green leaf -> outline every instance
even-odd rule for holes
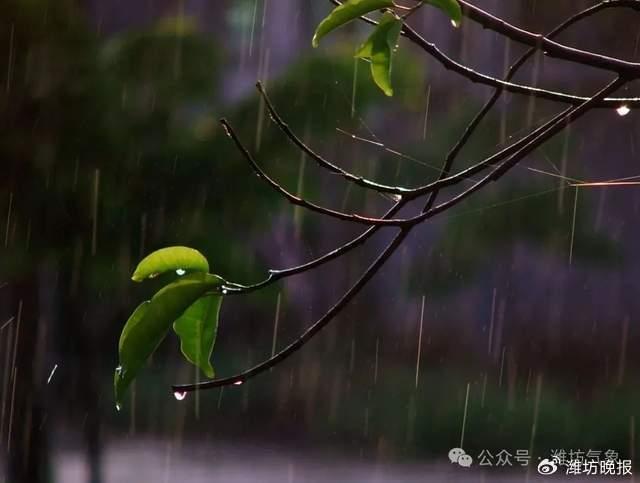
[[[456,0],[423,0],[424,2],[432,5],[440,9],[446,13],[451,19],[454,23],[455,27],[459,25],[462,19],[462,11],[459,2]]]
[[[185,276],[166,286],[156,293],[151,300],[142,304],[136,309],[127,322],[121,334],[119,345],[119,365],[115,372],[114,379],[114,387],[116,400],[119,404],[126,390],[148,358],[157,348],[164,338],[174,322],[195,302],[207,292],[220,287],[223,283],[222,279],[214,275],[202,273],[193,273]]]
[[[210,361],[217,333],[220,308],[222,303],[222,296],[210,295],[201,298],[191,305],[173,325],[174,330],[181,340],[181,350],[185,358],[190,362],[201,369],[208,378],[214,378],[214,370]]]
[[[393,8],[393,0],[348,0],[341,5],[337,7],[319,24],[313,37],[312,43],[314,47],[318,46],[320,39],[330,32],[347,23],[361,16],[374,11],[386,8]]]
[[[392,57],[395,51],[403,24],[402,20],[392,13],[388,12],[383,15],[375,30],[363,45],[359,49],[355,56],[369,61],[371,65],[371,73],[375,82],[387,96],[393,96],[393,89],[391,83]]]
[[[139,282],[166,272],[180,270],[205,273],[209,271],[209,265],[207,259],[195,249],[179,246],[160,249],[154,252],[143,259],[138,265],[132,276],[133,281]]]

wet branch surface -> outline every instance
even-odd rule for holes
[[[530,46],[529,50],[510,67],[504,80],[494,79],[474,71],[450,59],[408,26],[403,29],[404,36],[448,67],[475,83],[480,77],[495,88],[495,92],[469,124],[445,159],[437,181],[417,188],[393,187],[369,180],[347,171],[318,154],[298,137],[279,114],[262,85],[258,83],[258,91],[265,101],[270,117],[291,142],[328,172],[339,175],[349,182],[376,192],[399,195],[399,199],[381,218],[345,213],[327,208],[290,193],[265,173],[225,119],[221,121],[227,133],[241,154],[259,176],[278,194],[292,204],[334,218],[370,226],[362,234],[325,255],[300,265],[282,270],[270,270],[267,279],[252,285],[228,284],[225,288],[229,295],[242,295],[261,289],[287,277],[303,273],[330,262],[361,246],[382,227],[392,227],[396,232],[395,237],[333,306],[297,339],[271,357],[249,369],[231,376],[193,384],[173,385],[174,392],[187,392],[241,384],[279,364],[299,350],[336,317],[370,281],[403,243],[415,227],[438,214],[448,210],[492,182],[499,180],[529,154],[594,108],[640,104],[640,98],[616,98],[611,96],[624,85],[640,77],[640,64],[566,46],[551,39],[578,22],[606,9],[617,8],[629,8],[640,12],[640,0],[606,0],[569,18],[545,36],[527,31],[512,25],[464,1],[460,0],[465,16],[505,37]],[[464,170],[451,174],[457,156],[505,91],[553,100],[572,105],[506,148]],[[615,73],[615,79],[590,97],[583,97],[520,86],[509,82],[521,67],[540,49],[550,56]],[[485,170],[490,171],[460,193],[439,204],[435,204],[443,188],[454,186]],[[421,213],[410,218],[392,218],[410,202],[427,195],[427,199]]]

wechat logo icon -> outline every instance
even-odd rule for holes
[[[454,448],[449,451],[448,456],[451,463],[457,464],[463,467],[470,467],[473,462],[473,458],[469,455],[461,448]]]

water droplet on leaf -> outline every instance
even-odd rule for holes
[[[182,276],[187,272],[183,269],[178,269],[177,268],[176,273],[178,276]]]

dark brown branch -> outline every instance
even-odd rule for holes
[[[640,78],[640,63],[628,61],[570,47],[547,38],[544,35],[533,33],[513,25],[500,18],[496,17],[464,0],[458,0],[462,7],[463,15],[483,26],[515,41],[543,51],[546,55],[592,67],[608,70],[631,79]],[[640,12],[640,2],[636,0],[618,0],[615,6],[624,6]],[[613,3],[613,0],[605,0],[604,4]]]
[[[628,82],[625,78],[618,77],[595,95],[588,101],[577,107],[572,108],[557,121],[538,135],[537,137],[529,142],[494,170],[482,179],[466,190],[453,198],[433,208],[416,218],[421,220],[430,218],[437,214],[449,209],[468,197],[489,183],[498,180],[503,176],[527,155],[536,149],[542,144],[562,130],[571,123],[578,119],[588,112],[592,107],[592,100],[596,100],[614,92]]]
[[[447,69],[457,73],[474,83],[482,84],[495,88],[502,88],[511,93],[575,105],[585,102],[589,98],[534,87],[517,84],[502,80],[479,72],[452,59],[445,54],[434,44],[426,40],[416,31],[406,24],[403,28],[403,35],[417,45],[439,62]],[[605,98],[593,107],[606,108],[615,108],[623,105],[635,106],[640,105],[640,97],[632,97],[630,98]]]
[[[436,45],[428,41],[406,23],[402,31],[402,35],[422,49],[440,63],[443,67],[464,77],[471,82],[489,86],[496,89],[500,88],[512,93],[575,105],[585,102],[589,98],[513,83],[478,72],[473,69],[454,60],[441,51]],[[638,0],[611,0],[599,4],[575,16],[575,20],[570,19],[571,24],[605,9],[626,7],[636,9]],[[602,99],[595,107],[612,109],[624,105],[631,107],[640,105],[640,97],[615,97]],[[376,21],[367,17],[362,17],[363,21],[373,25],[377,25]],[[337,5],[341,3],[337,0],[330,0]],[[538,51],[538,46],[534,46],[534,51]]]
[[[397,226],[399,223],[393,223],[389,220],[378,218],[365,217],[357,214],[350,214],[320,206],[305,199],[295,195],[287,190],[270,177],[257,163],[252,155],[244,145],[226,119],[221,119],[221,123],[227,134],[232,140],[237,148],[247,161],[258,177],[262,179],[275,191],[292,204],[326,216],[344,221],[352,222],[369,226],[380,225]]]
[[[349,242],[322,256],[301,265],[281,270],[269,270],[269,276],[264,280],[252,285],[246,286],[238,284],[228,287],[231,294],[241,294],[258,290],[289,276],[293,276],[315,268],[329,262],[338,257],[365,243],[381,226],[374,226]],[[484,118],[495,104],[504,90],[504,86],[499,86],[493,95],[469,124],[456,144],[448,154],[438,181],[442,182],[451,169],[456,157]],[[609,2],[597,4],[574,15],[549,32],[548,37],[553,38],[578,22],[587,18],[604,9],[612,7],[620,3],[625,3],[625,0],[614,0]],[[505,80],[511,79],[526,62],[538,50],[532,47],[518,59],[508,70]],[[441,187],[437,185],[433,190],[423,210],[428,211],[434,204]],[[396,203],[382,218],[388,219],[395,215],[405,204],[408,200]],[[277,113],[267,96],[267,105],[275,121],[287,125]],[[294,138],[295,145],[302,144],[306,147],[290,129],[282,130],[289,136]],[[491,162],[501,161],[507,154],[506,150],[494,156]],[[514,146],[510,147],[512,153],[515,152]],[[559,115],[564,115],[566,111]]]
[[[361,187],[384,193],[391,193],[401,195],[412,190],[402,187],[397,187],[381,184],[353,174],[332,163],[314,151],[296,135],[278,113],[260,81],[255,85],[264,101],[271,118],[279,128],[293,144],[310,157],[321,167],[332,173],[337,174],[349,181]]]
[[[341,246],[321,256],[303,264],[285,269],[279,270],[269,270],[269,276],[262,281],[255,284],[246,286],[238,284],[225,285],[228,295],[239,295],[259,290],[282,279],[309,271],[340,257],[362,245],[383,226],[377,225],[369,228],[360,235]],[[391,218],[401,210],[408,202],[404,200],[400,200],[393,205],[382,218],[383,220]]]
[[[300,349],[331,321],[360,291],[378,271],[391,256],[409,234],[415,225],[409,225],[401,230],[387,247],[369,267],[360,278],[341,298],[337,303],[296,340],[272,357],[248,370],[234,376],[193,384],[172,386],[175,392],[187,392],[243,383],[252,378],[266,371],[289,357]],[[622,86],[627,80],[623,78],[617,78],[587,101],[581,105],[570,110],[562,119],[524,147],[492,173],[469,189],[452,199],[424,213],[425,219],[433,216],[457,204],[489,182],[499,178],[505,174],[525,156],[535,149],[547,139],[589,111],[594,104]]]
[[[409,224],[404,226],[389,245],[369,267],[360,278],[343,296],[340,300],[298,339],[269,359],[246,371],[231,377],[190,385],[178,385],[173,387],[174,391],[192,391],[242,383],[280,363],[301,348],[310,340],[338,314],[378,271],[402,243],[416,225]],[[567,110],[542,127],[536,135],[487,176],[462,193],[434,208],[430,208],[435,201],[438,191],[433,192],[422,214],[427,219],[454,206],[490,182],[501,178],[522,159],[569,124],[579,118],[635,76],[627,76],[621,75],[592,97],[578,106]],[[442,180],[450,168],[454,159],[501,93],[499,89],[472,122],[458,143],[448,155],[441,176]],[[516,69],[525,62],[532,52],[529,52],[510,69],[509,75],[513,75]],[[400,200],[385,216],[393,216],[392,212],[400,209],[407,200]],[[364,240],[380,227],[376,226],[371,228],[356,239]],[[571,25],[571,20],[564,24]],[[272,275],[279,273],[271,271]]]

